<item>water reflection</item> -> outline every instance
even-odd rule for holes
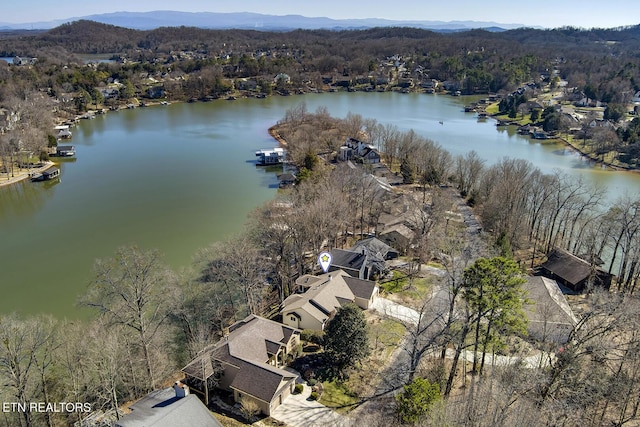
[[[47,198],[53,197],[53,191],[51,191],[59,179],[42,182],[32,182],[27,180],[1,188],[0,189],[0,224],[9,224],[16,220],[22,220],[31,216],[41,210]]]

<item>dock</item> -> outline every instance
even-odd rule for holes
[[[258,164],[263,165],[272,165],[279,164],[284,162],[285,154],[285,149],[278,147],[274,148],[257,150],[255,154],[258,159]]]

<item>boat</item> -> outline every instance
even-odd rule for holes
[[[269,149],[263,149],[256,151],[256,157],[258,157],[258,164],[263,165],[270,165],[279,164],[284,161],[285,153],[284,149],[279,147]]]

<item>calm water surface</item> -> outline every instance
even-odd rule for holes
[[[277,187],[276,171],[255,167],[254,150],[275,146],[266,129],[284,116],[286,110],[303,101],[310,112],[324,105],[333,116],[343,117],[350,112],[415,131],[440,143],[455,155],[475,150],[490,164],[505,156],[528,159],[547,173],[558,169],[607,186],[611,195],[639,189],[640,177],[634,174],[609,172],[594,167],[560,146],[536,142],[516,135],[513,129],[497,129],[493,121],[478,122],[475,115],[462,112],[463,99],[443,96],[366,93],[339,93],[286,97],[174,105],[122,111],[83,122],[72,131],[78,159],[61,162],[61,181],[57,183],[24,183],[0,189],[0,312],[49,313],[72,318],[84,316],[74,303],[90,282],[95,258],[110,257],[118,246],[133,244],[145,249],[159,248],[170,266],[177,270],[187,267],[198,249],[241,232],[250,211],[275,195]]]

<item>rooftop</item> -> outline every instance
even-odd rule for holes
[[[116,427],[223,427],[196,396],[192,394],[180,398],[176,397],[174,389],[170,387],[165,389],[154,391],[130,406],[132,412],[124,416],[116,423]]]

